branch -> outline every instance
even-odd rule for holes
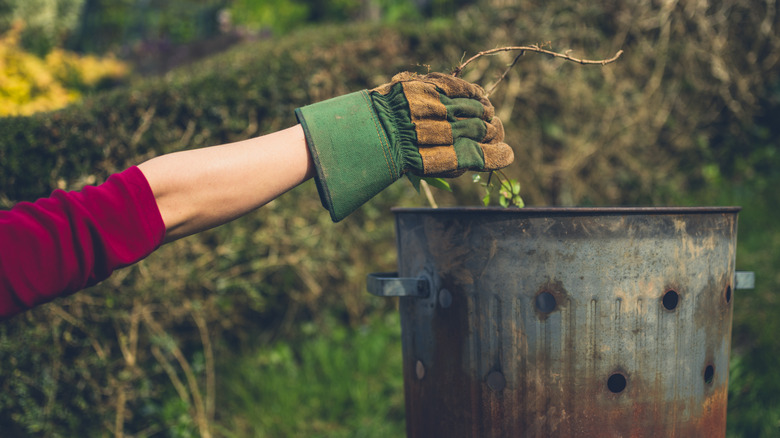
[[[468,64],[483,56],[492,55],[500,52],[513,51],[521,51],[521,54],[526,51],[544,54],[553,57],[559,58],[585,65],[590,64],[605,65],[616,61],[622,55],[623,51],[619,50],[612,58],[599,60],[590,60],[577,58],[570,56],[568,51],[564,54],[544,49],[538,45],[530,46],[513,46],[496,48],[480,52],[468,59],[453,70],[452,75],[457,77]]]
[[[438,206],[434,198],[431,190],[428,184],[425,180],[421,180],[420,185],[423,189],[428,201],[432,208],[438,208]]]
[[[525,51],[521,51],[518,55],[517,54],[511,64],[507,67],[500,77],[486,93],[489,97],[492,93],[501,81],[505,78],[509,71],[513,68],[520,58],[520,57],[524,55]]]

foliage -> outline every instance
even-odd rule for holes
[[[482,203],[485,207],[490,205],[492,194],[495,188],[494,180],[498,180],[498,194],[499,204],[504,208],[511,206],[523,208],[525,205],[520,193],[521,184],[516,180],[507,178],[500,170],[494,172],[488,172],[487,182],[482,182],[482,175],[476,172],[472,177],[473,182],[481,184],[485,189],[485,194],[482,198]]]
[[[383,318],[378,318],[365,326],[350,328],[337,321],[327,321],[324,329],[308,322],[302,325],[300,340],[278,341],[268,346],[242,352],[223,361],[223,392],[219,403],[226,418],[221,422],[228,431],[227,436],[277,437],[282,436],[332,437],[379,436],[393,437],[404,435],[404,411],[400,329],[398,313],[392,313]]]
[[[452,17],[456,11],[476,0],[429,0],[425,1],[407,0],[400,1],[392,0],[277,0],[263,1],[241,0],[182,0],[172,1],[150,0],[145,1],[125,0],[91,0],[85,3],[80,23],[64,41],[71,50],[103,53],[109,51],[127,51],[144,42],[155,41],[176,44],[188,43],[214,37],[224,30],[224,19],[229,16],[231,23],[246,31],[278,34],[283,34],[303,25],[314,23],[341,23],[370,20],[390,23],[429,17]],[[27,0],[4,0],[21,2]]]
[[[85,0],[0,0],[0,33],[4,33],[12,28],[16,22],[22,22],[26,24],[21,34],[22,47],[39,56],[44,56],[55,47],[60,47],[63,40],[78,26],[81,13]]]
[[[270,29],[278,33],[286,32],[295,26],[298,26],[307,20],[310,12],[308,5],[293,1],[280,0],[276,0],[265,2],[256,2],[249,0],[235,0],[230,7],[231,17],[237,25],[245,26],[255,30]]]
[[[174,1],[152,0],[90,0],[85,4],[79,25],[69,37],[63,41],[68,48],[82,52],[93,52],[102,53],[127,49],[143,41],[166,41],[173,44],[186,43],[211,37],[219,33],[219,12],[227,6],[230,0],[184,0]]]
[[[420,194],[421,182],[424,181],[431,186],[435,187],[439,189],[448,191],[452,192],[452,189],[448,182],[444,178],[422,177],[418,176],[408,172],[405,176],[409,181],[417,192]]]
[[[20,36],[24,27],[18,22],[12,29],[0,38],[0,116],[17,115],[27,115],[41,111],[47,111],[61,108],[79,99],[83,92],[94,90],[107,81],[116,81],[127,74],[128,68],[125,64],[113,58],[100,58],[93,56],[81,56],[59,49],[52,49],[43,59],[27,52],[20,46]]]
[[[398,0],[372,0],[368,1],[358,0],[296,0],[292,1],[276,0],[268,2],[256,2],[248,0],[232,0],[229,9],[237,24],[256,29],[269,29],[278,34],[286,32],[305,23],[342,22],[358,20],[379,20],[390,23],[434,17],[450,17],[462,7],[473,2],[473,0],[436,0],[432,1]]]

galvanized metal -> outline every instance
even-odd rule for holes
[[[755,285],[755,276],[754,272],[742,271],[736,271],[734,283],[735,285],[734,289],[754,289]]]
[[[425,298],[402,297],[400,303],[403,343],[407,433],[409,437],[724,437],[726,412],[738,207],[721,208],[395,209],[400,278],[428,277],[432,292]]]
[[[427,277],[405,278],[400,278],[397,273],[373,273],[368,275],[367,280],[367,290],[374,295],[382,297],[402,296],[407,297],[427,297],[430,293],[430,286]]]

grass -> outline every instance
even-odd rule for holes
[[[298,341],[279,341],[253,348],[221,359],[218,407],[220,418],[216,427],[218,433],[228,437],[383,437],[404,436],[403,383],[399,316],[394,313],[377,316],[363,327],[351,328],[330,318],[323,324],[307,323],[301,328],[303,338]]]

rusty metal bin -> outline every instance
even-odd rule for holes
[[[400,297],[407,427],[408,437],[725,437],[729,355],[735,283],[735,260],[738,207],[706,208],[543,208],[503,209],[481,208],[395,209],[399,273],[369,275],[367,288],[375,295]]]

